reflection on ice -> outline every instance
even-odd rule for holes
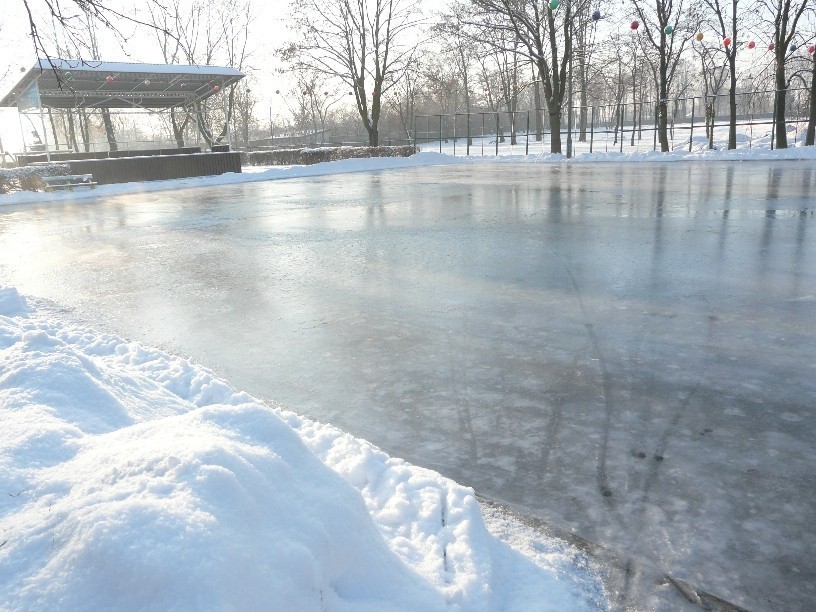
[[[796,609],[816,599],[814,450],[816,391],[814,193],[816,170],[811,163],[705,163],[658,164],[490,165],[430,168],[129,196],[94,204],[0,215],[0,250],[15,254],[0,264],[0,275],[26,293],[48,296],[119,333],[197,357],[241,388],[339,426],[417,464],[425,465],[529,514],[745,607]],[[621,596],[624,605],[636,605],[643,582],[627,574]]]

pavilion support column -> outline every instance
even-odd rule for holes
[[[228,114],[227,95],[225,90],[222,90],[223,104],[224,110],[224,114],[226,125],[226,129],[227,143],[231,149],[232,148],[231,135],[230,122],[230,118]]]
[[[201,132],[199,120],[199,103],[195,102],[193,106],[193,113],[195,118],[196,132],[196,146],[200,148],[200,142]]]
[[[37,104],[39,111],[40,120],[43,133],[43,140],[45,148],[47,162],[51,163],[51,159],[49,141],[45,122],[42,102],[39,91],[39,88],[37,88]]]
[[[25,136],[25,132],[23,123],[22,119],[23,113],[18,110],[18,117],[20,126],[23,148],[23,152],[28,154],[27,142]]]

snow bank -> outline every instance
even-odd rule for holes
[[[514,155],[457,157],[449,154],[427,151],[405,158],[374,158],[352,159],[321,163],[305,166],[245,166],[242,173],[229,173],[216,176],[137,183],[128,183],[100,186],[94,189],[68,192],[18,192],[0,195],[0,206],[109,197],[121,194],[151,192],[176,189],[222,185],[369,171],[390,170],[454,164],[517,163],[582,163],[627,162],[664,162],[698,160],[733,161],[790,160],[816,159],[816,147],[797,146],[781,150],[771,150],[769,142],[731,150],[711,150],[702,145],[690,153],[685,147],[666,153],[647,151],[622,153],[614,152],[577,152],[574,158],[568,159],[562,154],[541,153],[525,155]]]
[[[602,587],[576,552],[531,533],[525,540],[537,542],[525,555],[489,533],[473,492],[430,471],[414,467],[342,432],[260,402],[185,359],[55,320],[41,304],[22,298],[14,288],[0,287],[0,468],[5,495],[0,495],[0,608],[5,610],[190,609],[380,610],[576,610],[605,608]]]

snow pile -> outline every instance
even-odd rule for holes
[[[371,445],[333,428],[263,404],[187,360],[55,320],[43,305],[30,304],[12,288],[0,288],[0,471],[4,494],[0,495],[0,608],[5,610],[118,609],[453,610],[597,609],[605,607],[601,586],[576,553],[552,541],[538,542],[523,555],[489,533],[473,492],[434,473],[389,457]]]

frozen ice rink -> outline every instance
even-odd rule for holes
[[[809,162],[696,162],[685,163],[487,164],[431,167],[126,195],[103,199],[0,209],[0,278],[25,293],[50,298],[90,324],[198,360],[243,389],[372,441],[389,453],[435,470],[531,516],[613,550],[631,570],[620,582],[619,602],[638,601],[638,568],[655,568],[740,606],[758,610],[807,609],[816,599],[816,225],[816,164]]]

